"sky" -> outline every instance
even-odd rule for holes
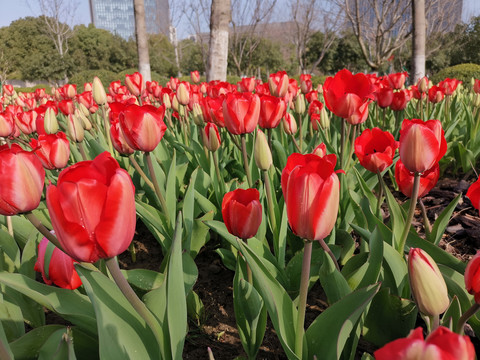
[[[9,26],[11,22],[24,17],[31,16],[39,16],[40,12],[38,4],[38,0],[0,0],[0,9],[2,9],[0,19],[0,27]],[[75,18],[75,23],[70,25],[84,24],[88,25],[90,21],[89,0],[64,0],[67,1],[77,2],[78,6]],[[471,16],[476,16],[480,15],[480,0],[464,0],[463,19],[464,21],[468,21]]]

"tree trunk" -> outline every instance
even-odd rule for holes
[[[417,83],[419,79],[425,76],[425,63],[426,55],[425,57],[426,41],[426,28],[425,5],[425,0],[412,0],[413,33],[412,50],[412,66],[411,75],[412,83]]]
[[[151,73],[149,57],[148,41],[146,27],[145,19],[145,15],[144,0],[134,0],[135,25],[138,57],[139,65],[139,70],[140,74],[142,74],[144,82],[151,81]]]
[[[212,0],[211,8],[210,27],[210,32],[209,53],[207,71],[207,81],[215,80],[226,81],[228,57],[229,24],[231,20],[231,0]]]

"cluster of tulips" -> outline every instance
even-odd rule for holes
[[[248,359],[257,357],[269,316],[288,359],[353,359],[361,336],[379,349],[372,355],[377,359],[475,359],[475,352],[470,337],[463,335],[466,325],[479,335],[480,321],[475,315],[480,306],[480,252],[466,265],[437,246],[461,195],[456,197],[431,227],[421,199],[437,184],[452,132],[444,127],[456,123],[452,116],[461,102],[473,114],[480,105],[480,82],[476,79],[469,95],[457,79],[447,79],[434,86],[425,78],[406,89],[406,72],[379,77],[342,70],[314,89],[310,75],[301,75],[299,82],[282,71],[270,75],[268,82],[246,77],[236,84],[216,81],[203,83],[198,72],[191,73],[191,83],[173,78],[163,87],[155,81],[144,83],[139,72],[109,84],[107,92],[97,76],[80,94],[70,83],[47,94],[44,89],[17,94],[12,86],[4,85],[0,106],[0,214],[5,215],[0,231],[2,255],[0,281],[8,306],[0,307],[0,351],[6,359],[17,357],[26,347],[47,357],[59,350],[101,358],[181,358],[189,316],[201,322],[202,302],[193,289],[198,272],[194,260],[214,232],[223,238],[217,252],[226,268],[235,271],[233,289],[235,316],[241,342]],[[129,249],[134,260],[133,236],[139,218],[159,242],[163,255],[157,270],[121,270],[116,257]],[[308,291],[319,280],[329,305],[305,330]],[[40,304],[71,322],[73,327],[48,328],[43,317],[30,309]],[[418,201],[424,215],[424,237],[420,237],[411,227]],[[23,322],[43,331],[45,343],[40,344],[22,330]],[[476,181],[466,194],[476,209],[480,208],[480,181]],[[385,175],[408,200],[402,204],[384,182]],[[426,326],[414,329],[419,312]],[[34,270],[41,274],[44,284],[35,281]]]

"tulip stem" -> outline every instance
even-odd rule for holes
[[[145,157],[147,161],[147,165],[151,176],[155,191],[156,194],[161,206],[168,223],[170,223],[170,219],[167,205],[160,188],[158,182],[154,169],[150,154],[150,152],[145,152]]]
[[[31,211],[29,212],[24,213],[24,215],[41,234],[45,237],[58,248],[63,251],[63,249],[55,235],[52,234]]]
[[[158,321],[142,301],[138,297],[129,284],[121,272],[117,260],[114,258],[105,259],[105,263],[113,279],[125,297],[141,317],[143,318],[154,334],[158,344],[162,344]]]
[[[345,119],[342,118],[341,123],[341,136],[340,147],[339,166],[340,169],[343,169],[343,161],[345,142]]]
[[[245,173],[246,173],[248,185],[251,188],[253,185],[249,167],[248,160],[246,145],[246,138],[245,134],[241,134],[241,141],[243,160]]]
[[[480,304],[476,303],[474,303],[466,312],[462,314],[462,315],[459,319],[457,325],[456,332],[461,335],[464,333],[464,327],[466,323],[476,312],[480,310]]]
[[[110,137],[110,130],[109,121],[106,109],[106,105],[104,104],[101,106],[102,110],[102,115],[105,131],[105,137],[107,138],[107,142],[109,147],[110,154],[114,155],[113,147],[111,138]]]
[[[298,149],[299,147],[299,152],[302,153],[303,137],[303,125],[302,120],[303,118],[301,114],[299,117],[299,128],[298,126],[299,134],[299,144]]]
[[[224,179],[222,179],[219,167],[218,160],[218,156],[216,151],[214,151],[213,153],[212,151],[216,175],[219,183],[220,189],[222,193],[222,197],[225,193],[225,188]]]
[[[376,213],[377,217],[380,217],[381,204],[383,203],[382,199],[383,195],[383,180],[380,171],[377,171],[378,183],[378,191],[377,204]]]
[[[5,216],[7,225],[8,232],[13,239],[14,236],[14,232],[12,220],[11,216]]]
[[[415,172],[414,177],[414,181],[412,190],[411,201],[407,217],[405,220],[405,226],[400,239],[398,246],[399,255],[403,255],[407,237],[410,229],[416,207],[417,200],[419,191],[420,179],[420,173]]]
[[[145,182],[151,189],[155,191],[155,188],[153,184],[142,169],[138,163],[135,159],[133,155],[129,155],[128,158],[131,163],[135,169],[140,175]]]
[[[345,170],[350,166],[350,163],[352,159],[354,151],[354,144],[356,136],[357,125],[353,125],[352,127],[351,125],[352,131],[351,141],[350,145],[349,156],[346,163],[345,168],[341,168]]]
[[[78,142],[77,145],[79,151],[82,157],[82,160],[87,162],[88,158],[87,156],[82,142]]]
[[[325,242],[324,239],[320,239],[319,242],[323,250],[330,256],[334,263],[337,270],[340,271],[340,268],[336,258],[335,257],[333,253],[329,247]]]
[[[11,358],[6,346],[2,340],[0,340],[0,359],[3,360],[10,360],[13,358]]]
[[[431,231],[431,225],[428,219],[427,212],[424,204],[421,198],[418,201],[421,209],[424,223],[425,235],[427,239],[429,239]]]
[[[292,139],[295,146],[299,153],[303,153],[302,152],[300,148],[299,145],[296,140],[293,134],[290,135]]]
[[[304,252],[303,256],[302,265],[300,285],[299,293],[298,306],[297,322],[296,326],[295,339],[295,353],[299,359],[302,359],[303,346],[304,328],[304,323],[306,310],[306,306],[310,273],[311,260],[312,250],[313,241],[305,240]]]
[[[278,237],[276,224],[276,220],[274,212],[274,207],[272,195],[272,191],[270,182],[270,178],[268,173],[268,169],[263,171],[264,177],[264,181],[267,200],[268,208],[268,212],[271,226],[275,241],[278,241]]]
[[[434,314],[436,315],[433,315],[431,319],[432,319],[431,323],[432,325],[430,331],[431,332],[435,331],[440,325],[440,318],[439,314]]]

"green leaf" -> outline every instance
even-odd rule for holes
[[[166,254],[170,248],[171,244],[171,237],[168,232],[168,224],[167,224],[163,213],[159,210],[144,202],[137,200],[136,203],[136,211],[139,217],[142,221],[159,243],[162,247],[163,253]]]
[[[9,358],[5,358],[5,360],[15,359],[10,346],[8,342],[7,337],[5,333],[4,329],[1,322],[0,323],[0,341],[2,344]]]
[[[172,246],[168,267],[168,271],[166,276],[167,284],[167,310],[168,326],[172,355],[172,359],[177,359],[181,360],[186,333],[187,325],[187,316],[186,295],[184,281],[184,273],[182,257],[182,224],[181,220],[182,216],[180,211],[176,224],[174,239]],[[191,258],[188,253],[184,253],[190,260]],[[192,261],[193,265],[196,271],[195,263]]]
[[[319,275],[319,279],[327,297],[329,304],[333,304],[343,298],[347,295],[352,291],[348,283],[341,273],[337,269],[333,261],[329,255],[323,252],[323,263],[320,268]]]
[[[391,219],[392,226],[391,227],[393,236],[392,240],[395,248],[399,241],[405,225],[405,219],[403,211],[393,195],[386,185],[384,188],[387,203],[389,208]]]
[[[17,340],[9,344],[15,360],[29,360],[35,358],[37,358],[42,347],[45,343],[55,332],[60,331],[65,331],[65,326],[59,325],[48,325],[33,329]]]
[[[287,234],[288,224],[286,206],[283,206],[283,210],[280,225],[277,224],[277,227],[280,226],[279,234],[278,239],[274,239],[274,250],[276,258],[279,268],[283,269],[285,266],[285,257],[287,241]]]
[[[341,247],[340,263],[343,265],[353,256],[355,249],[355,242],[352,237],[347,231],[341,229],[337,229],[335,237],[335,243]]]
[[[122,270],[122,273],[130,284],[136,288],[141,290],[148,291],[159,287],[163,283],[164,279],[164,275],[155,271],[150,270],[146,269],[134,269],[130,270]]]
[[[166,193],[165,198],[169,214],[170,221],[173,228],[175,220],[176,214],[177,195],[176,176],[176,151],[174,151],[169,171],[167,176],[166,187]]]
[[[379,291],[380,285],[376,284],[365,288],[359,289],[348,295],[328,308],[316,318],[307,330],[305,335],[308,346],[308,354],[307,358],[312,360],[314,355],[319,359],[339,359],[346,343],[352,332],[353,332],[360,317],[372,300],[375,294]]]
[[[236,258],[232,251],[228,250],[229,249],[217,248],[219,249],[215,249],[215,251],[220,257],[225,267],[232,271],[235,271],[236,263]]]
[[[256,255],[247,245],[239,241],[238,245],[252,271],[254,282],[259,285],[255,287],[261,294],[273,325],[278,335],[279,339],[286,354],[289,359],[298,359],[294,352],[295,336],[295,327],[297,320],[297,310],[292,301],[284,289],[270,273],[265,265],[263,260]]]
[[[20,251],[17,244],[14,239],[10,235],[8,232],[0,228],[0,249],[10,260],[12,267],[6,271],[13,272],[20,267]]]
[[[418,312],[415,303],[407,299],[403,299],[397,296],[390,294],[390,289],[386,288],[379,291],[373,299],[365,319],[364,328],[364,338],[379,347],[380,347],[391,341],[408,336],[409,332],[414,328]]]
[[[159,358],[159,348],[154,335],[143,319],[134,309],[114,282],[98,271],[91,271],[76,264],[76,268],[82,280],[85,289],[93,305],[97,319],[97,324],[100,348],[100,357],[104,359],[126,359],[130,358],[147,359]]]
[[[21,308],[11,300],[7,293],[4,297],[3,294],[0,294],[0,321],[3,326],[1,330],[7,338],[8,342],[10,342],[24,335],[25,333],[25,328],[23,316]]]
[[[249,359],[255,359],[259,349],[262,343],[266,327],[267,314],[263,299],[252,285],[245,280],[246,276],[239,261],[237,264],[237,268],[234,279],[233,290],[233,296],[236,324],[243,347]]]
[[[194,222],[194,197],[195,185],[198,168],[193,171],[191,176],[189,185],[185,194],[185,197],[183,201],[182,211],[184,224],[185,228],[185,234],[184,247],[187,251],[191,252],[191,247],[192,237]]]
[[[96,323],[95,314],[91,303],[88,297],[79,293],[77,290],[74,291],[41,284],[20,274],[0,273],[0,283],[5,285],[27,296],[41,305],[58,314],[67,320],[79,326],[89,333],[96,334]]]
[[[196,320],[198,325],[200,326],[204,320],[205,315],[205,311],[204,306],[202,301],[198,295],[195,291],[192,291],[188,293],[187,298],[187,313],[190,318]]]
[[[446,327],[453,331],[456,331],[456,326],[462,314],[461,306],[458,298],[455,294],[448,308],[444,314],[443,315],[441,321],[441,325]]]
[[[435,222],[431,232],[428,240],[434,244],[438,245],[441,239],[450,220],[451,216],[457,205],[462,196],[460,192],[450,203],[440,214]]]
[[[38,360],[62,360],[66,359],[71,360],[75,360],[76,358],[75,353],[73,347],[73,340],[71,336],[71,330],[64,328],[56,331],[47,339],[41,348],[39,352]]]
[[[201,217],[194,220],[193,225],[192,234],[192,238],[190,246],[190,254],[194,259],[200,250],[207,242],[210,236],[209,232],[209,228],[205,225],[205,221],[213,220],[214,216],[214,212],[210,211],[205,214]]]

